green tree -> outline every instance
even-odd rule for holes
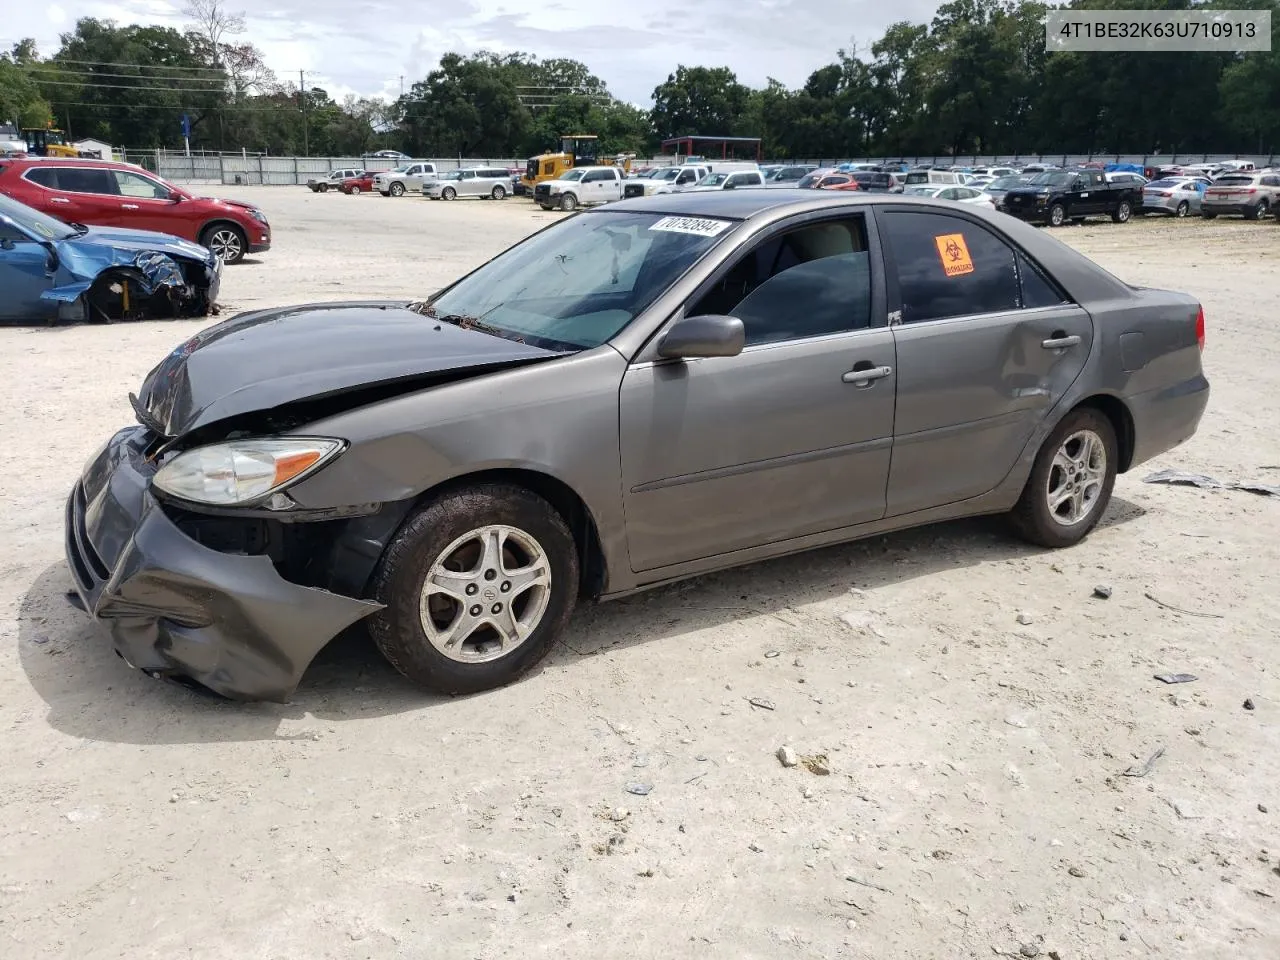
[[[666,81],[655,88],[653,95],[654,105],[651,111],[652,128],[660,139],[692,135],[734,135],[740,129],[750,94],[749,89],[738,82],[735,74],[727,67],[710,68],[679,65]]]

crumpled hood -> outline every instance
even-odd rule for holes
[[[149,417],[169,437],[176,437],[207,424],[244,414],[360,389],[364,387],[450,371],[486,369],[558,356],[555,352],[434,320],[412,310],[403,302],[358,302],[308,305],[243,313],[203,330],[179,346],[146,376],[138,398]]]
[[[86,233],[60,242],[61,248],[95,245],[107,245],[121,251],[140,252],[158,251],[173,256],[180,256],[202,262],[211,262],[212,256],[206,248],[187,240],[175,236],[149,231],[110,227],[91,227]]]

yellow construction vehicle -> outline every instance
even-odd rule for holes
[[[86,155],[72,145],[68,144],[63,133],[60,129],[49,127],[43,128],[23,128],[22,133],[27,145],[27,153],[32,156],[51,157],[77,157]]]
[[[598,136],[581,134],[562,137],[560,152],[542,154],[529,159],[525,173],[520,177],[520,185],[526,195],[531,196],[537,183],[557,178],[565,172],[575,167],[601,165],[620,165],[625,175],[630,173],[632,155],[621,154],[610,157],[599,157]]]

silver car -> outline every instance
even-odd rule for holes
[[[614,203],[561,219],[423,301],[318,304],[244,312],[183,340],[129,397],[138,422],[119,431],[91,458],[66,503],[65,549],[79,604],[108,629],[123,659],[156,677],[185,677],[233,698],[287,700],[311,660],[336,633],[360,620],[394,668],[427,689],[472,693],[513,681],[532,669],[563,633],[580,598],[608,599],[732,566],[956,517],[1003,513],[1020,537],[1045,548],[1077,544],[1103,519],[1116,477],[1193,436],[1209,398],[1201,361],[1205,314],[1191,295],[1130,286],[1034,226],[975,206],[881,193],[752,189],[688,193]]]
[[[1202,201],[1210,181],[1206,178],[1190,177],[1170,177],[1149,182],[1143,188],[1141,209],[1144,213],[1153,212],[1167,213],[1177,217],[1185,217],[1192,214],[1200,214]]]
[[[403,164],[390,171],[377,173],[373,181],[374,189],[384,196],[401,197],[407,192],[422,192],[425,183],[437,180],[437,171],[434,163],[417,161]]]
[[[511,173],[505,168],[474,167],[450,171],[444,174],[437,180],[426,182],[423,187],[424,196],[431,199],[453,200],[462,197],[477,197],[486,199],[503,200],[511,188]]]

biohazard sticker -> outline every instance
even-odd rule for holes
[[[715,237],[731,226],[731,221],[689,217],[668,216],[661,219],[648,228],[653,231],[682,233],[708,237]]]
[[[975,269],[963,235],[957,233],[945,235],[936,236],[935,241],[940,259],[946,276],[951,277],[972,273]]]

